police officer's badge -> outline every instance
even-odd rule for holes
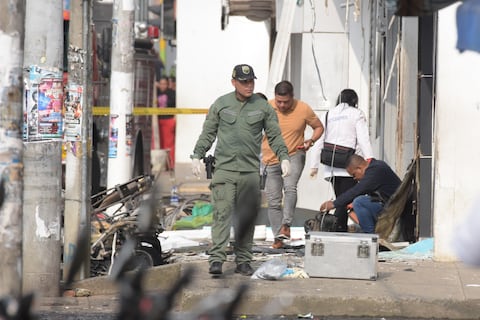
[[[249,66],[244,65],[243,67],[242,65],[242,71],[244,75],[246,75],[250,74],[250,70]]]

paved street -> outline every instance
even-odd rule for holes
[[[305,319],[328,320],[418,320],[418,318],[396,318],[374,317],[376,318],[368,317],[322,317],[306,315],[298,316],[299,315],[289,316],[279,315],[281,316],[236,316],[231,320],[292,320]],[[38,315],[38,320],[97,320],[105,320],[116,319],[116,315],[99,313],[95,314],[94,313],[88,314],[70,314],[50,312],[47,312],[42,314]],[[172,320],[181,320],[183,315],[181,313],[172,315]],[[427,320],[443,320],[438,318],[437,318],[424,319]]]
[[[181,291],[175,299],[174,311],[182,314],[195,312],[220,297],[227,296],[241,284],[247,284],[248,289],[235,314],[244,315],[247,320],[249,315],[262,315],[267,319],[272,319],[269,315],[284,315],[288,319],[295,319],[299,315],[311,315],[317,319],[398,319],[480,319],[480,270],[471,268],[459,263],[448,263],[417,259],[399,261],[393,260],[378,262],[378,277],[377,281],[321,278],[266,280],[255,280],[234,273],[234,264],[231,260],[224,265],[224,276],[218,279],[211,278],[207,273],[208,264],[205,258],[194,261],[161,266],[148,270],[144,282],[144,288],[149,292],[164,292],[169,289],[188,267],[193,266],[195,270],[191,283]],[[93,320],[97,315],[105,319],[115,313],[118,307],[118,288],[109,278],[100,277],[83,280],[75,285],[91,291],[91,297],[40,298],[36,310],[39,314],[72,313],[84,317],[92,315]],[[264,261],[256,260],[253,266],[257,269]],[[284,256],[288,261],[293,259],[289,256]]]
[[[325,278],[292,278],[275,280],[256,280],[234,273],[235,265],[231,254],[224,266],[224,275],[216,280],[208,274],[208,257],[205,253],[205,246],[195,248],[189,248],[176,251],[171,259],[174,263],[156,267],[148,270],[143,281],[143,289],[152,294],[168,292],[179,278],[192,266],[195,271],[188,286],[182,289],[175,297],[173,311],[176,318],[183,319],[212,303],[217,308],[223,298],[228,296],[243,284],[247,284],[247,290],[235,312],[239,319],[302,319],[299,315],[307,319],[337,320],[342,319],[382,320],[419,319],[480,319],[480,269],[471,268],[459,262],[445,262],[433,261],[430,255],[405,254],[407,255],[380,253],[378,264],[378,280],[368,280],[337,279]],[[40,298],[35,309],[42,319],[113,319],[119,307],[118,287],[109,277],[96,277],[77,282],[75,287],[91,291],[91,297],[82,297]],[[300,250],[269,251],[267,243],[256,243],[256,253],[252,266],[257,270],[265,261],[275,258],[281,258],[293,267],[302,268],[304,260]],[[298,215],[297,225],[301,225],[301,220],[308,216]]]

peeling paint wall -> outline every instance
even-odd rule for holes
[[[59,286],[61,271],[61,244],[63,240],[61,236],[61,218],[63,207],[61,192],[62,188],[61,147],[61,141],[52,141],[24,142],[25,151],[24,156],[25,169],[24,174],[24,192],[26,196],[23,202],[23,212],[24,216],[23,227],[23,275],[25,280],[23,284],[24,293],[39,290],[43,296],[57,296],[60,290]]]
[[[21,251],[22,245],[22,234],[23,164],[23,148],[21,135],[23,84],[22,77],[24,22],[24,1],[0,1],[0,52],[0,179],[5,189],[5,197],[0,210],[0,296],[8,295],[17,296],[21,294],[22,281],[21,277],[22,267]]]

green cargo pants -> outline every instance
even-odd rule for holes
[[[212,241],[212,246],[209,252],[209,262],[224,262],[226,259],[226,248],[229,243],[231,226],[233,225],[234,229],[235,239],[234,247],[235,261],[237,264],[248,263],[252,260],[252,254],[251,250],[252,246],[256,220],[260,205],[260,177],[259,172],[236,172],[216,169],[213,176],[210,186],[212,198],[213,210],[213,222],[211,231]]]

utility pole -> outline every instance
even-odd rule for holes
[[[27,120],[24,124],[24,192],[23,217],[23,292],[38,292],[44,296],[58,296],[60,287],[61,245],[62,177],[61,148],[62,144],[63,70],[63,0],[46,0],[42,1],[26,0],[24,67],[25,91],[24,112]]]
[[[23,81],[22,71],[23,59],[24,21],[25,9],[23,0],[12,0],[10,1],[0,1],[0,52],[0,191],[0,246],[0,298],[5,295],[19,297],[22,292],[22,210],[23,188],[23,156],[22,127],[23,117],[22,113]]]
[[[80,230],[90,231],[91,181],[92,137],[92,106],[91,99],[92,95],[91,82],[91,43],[90,39],[91,31],[91,0],[71,0],[70,24],[69,30],[68,65],[68,80],[65,119],[66,128],[65,132],[66,150],[65,204],[64,253],[64,263],[63,276],[67,276],[72,268],[73,257],[77,254],[77,244]],[[90,276],[90,252],[79,253],[84,255],[83,264],[75,279],[84,279]]]
[[[111,69],[110,106],[109,148],[108,157],[108,170],[107,187],[111,188],[120,183],[124,183],[132,178],[132,163],[131,150],[133,138],[133,98],[134,74],[134,0],[114,0],[113,8],[112,27],[112,46]]]

